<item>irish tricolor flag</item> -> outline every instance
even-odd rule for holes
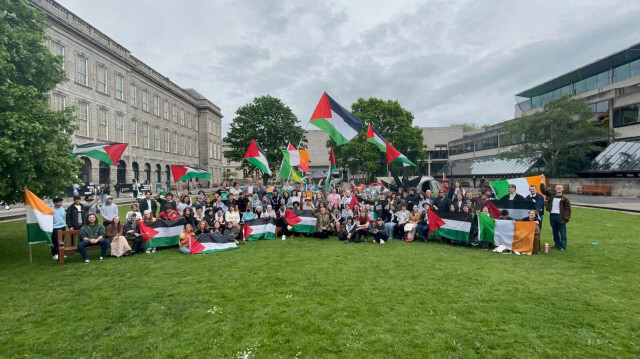
[[[355,116],[344,108],[334,100],[325,92],[322,96],[311,117],[310,123],[324,131],[339,145],[345,144],[356,136],[362,127],[362,123],[360,119]]]
[[[250,163],[256,167],[262,172],[271,176],[272,174],[267,161],[266,157],[262,148],[258,145],[254,138],[251,142],[245,154],[244,158]]]
[[[292,227],[292,232],[307,233],[314,233],[316,225],[317,218],[313,215],[313,211],[309,210],[296,210],[288,209],[286,212],[285,218],[288,225]]]
[[[203,254],[219,252],[225,250],[239,248],[235,242],[235,238],[231,235],[216,235],[205,233],[190,237],[189,242],[189,249],[191,254]]]
[[[25,197],[26,217],[28,242],[31,244],[44,242],[51,243],[51,237],[53,230],[53,219],[54,211],[48,206],[37,196],[25,187]]]
[[[516,185],[516,193],[522,195],[524,198],[530,194],[529,189],[531,185],[535,186],[538,193],[541,194],[540,189],[541,180],[542,176],[537,174],[536,176],[524,177],[490,182],[490,185],[495,193],[498,200],[509,194],[509,190],[508,189],[510,184]]]
[[[307,150],[296,150],[294,146],[289,142],[287,149],[282,149],[284,160],[288,161],[289,165],[298,167],[301,171],[308,172],[309,170],[309,154]]]
[[[478,213],[478,226],[479,230],[478,235],[479,240],[494,243],[495,246],[503,246],[510,250],[530,254],[532,253],[535,233],[536,222],[493,219],[484,213]]]
[[[380,150],[381,151],[386,153],[387,151],[386,145],[387,141],[383,139],[381,135],[376,132],[373,128],[371,124],[368,125],[367,138],[366,136],[367,141],[377,146]]]
[[[248,221],[245,222],[243,232],[245,240],[252,241],[264,239],[270,240],[271,239],[275,239],[276,224],[276,220],[270,217],[268,218],[261,218]]]
[[[203,169],[200,169],[184,165],[171,165],[171,169],[175,182],[182,181],[187,181],[193,178],[212,179],[212,174]]]
[[[494,207],[500,211],[505,210],[509,210],[509,216],[515,220],[519,220],[527,217],[530,210],[535,209],[537,210],[536,206],[533,202],[522,199],[517,198],[513,200],[509,200],[509,196],[506,196],[501,199],[497,200],[492,200],[488,202],[489,209],[491,214],[495,218],[494,212],[496,214]]]
[[[405,166],[415,166],[415,164],[397,150],[388,142],[386,144],[387,161],[387,165],[393,162],[397,162],[401,163]]]
[[[429,209],[427,214],[429,221],[429,233],[435,236],[440,236],[457,241],[468,242],[472,218],[469,213],[455,212],[436,212],[430,209]]]
[[[117,164],[128,145],[127,143],[107,142],[102,142],[100,143],[91,143],[80,145],[75,145],[72,151],[71,157],[83,155],[93,158],[111,165]]]
[[[159,219],[154,222],[148,223],[140,223],[140,230],[143,240],[144,246],[148,248],[153,247],[162,247],[176,245],[179,243],[179,237],[183,230],[185,222],[183,218],[176,220],[171,220]]]
[[[329,168],[327,173],[327,177],[325,183],[325,191],[329,191],[330,187],[330,183],[332,176],[333,173],[336,169],[336,163],[334,154],[333,147],[331,147],[329,163]]]

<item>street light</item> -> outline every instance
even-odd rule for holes
[[[540,159],[542,156],[543,151],[537,150],[539,151],[535,151],[535,155],[538,169],[538,174],[540,174]]]

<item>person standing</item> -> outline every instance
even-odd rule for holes
[[[546,209],[549,213],[550,223],[552,230],[555,248],[561,251],[567,250],[567,235],[566,224],[570,221],[571,215],[571,206],[569,198],[564,193],[564,189],[563,185],[556,185],[554,192],[546,189],[544,183],[544,176],[543,174],[540,188],[543,195],[547,196],[547,204]]]
[[[85,200],[86,202],[83,206],[83,211],[85,216],[92,214],[96,215],[100,197],[100,191],[97,196],[93,194],[89,194],[85,196]]]
[[[145,211],[149,210],[153,216],[154,218],[156,215],[158,206],[156,201],[152,198],[152,193],[149,189],[145,193],[145,198],[140,200],[139,203],[140,212],[144,213]]]
[[[79,252],[83,259],[86,265],[90,262],[86,249],[87,246],[97,245],[101,245],[100,261],[102,261],[106,255],[106,253],[110,246],[109,241],[105,238],[106,234],[104,226],[103,226],[98,223],[96,214],[88,214],[86,223],[80,230],[80,237],[81,241],[79,242],[77,247]]]
[[[58,260],[58,250],[59,246],[58,239],[58,231],[64,231],[66,228],[66,212],[62,205],[63,201],[62,198],[53,198],[53,205],[52,209],[54,210],[53,221],[53,229],[51,237],[52,247],[52,257],[54,260]]]
[[[118,209],[117,204],[113,203],[113,199],[111,196],[107,196],[106,201],[106,203],[100,207],[100,212],[102,216],[103,220],[103,225],[106,226],[111,223],[114,217],[118,216]]]
[[[132,186],[133,199],[137,199],[138,195],[138,191],[139,189],[138,184],[134,178]]]
[[[74,196],[74,202],[67,208],[66,213],[66,223],[69,229],[79,230],[84,224],[85,218],[84,206],[80,203],[81,199],[80,196]]]
[[[530,194],[525,198],[525,200],[534,204],[538,214],[540,228],[542,228],[542,224],[544,213],[544,197],[537,192],[536,186],[530,185],[529,190]]]

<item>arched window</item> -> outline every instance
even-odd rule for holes
[[[122,160],[120,160],[117,164],[117,183],[122,184],[126,183],[126,163]]]
[[[156,175],[156,182],[158,183],[162,183],[162,168],[160,164],[156,164],[156,171],[155,169]]]
[[[151,179],[151,166],[149,163],[145,163],[144,167],[145,177],[145,183],[149,184]]]
[[[140,177],[139,166],[137,162],[133,162],[132,165],[132,167],[133,177],[136,182],[140,182]]]
[[[89,184],[91,181],[91,177],[92,165],[91,160],[87,157],[81,157],[81,158],[84,162],[83,166],[81,168],[81,174],[80,178],[84,184]]]
[[[99,162],[99,183],[101,184],[105,184],[109,183],[110,172],[110,168],[109,165],[103,162]]]
[[[166,183],[170,183],[171,181],[171,169],[170,165],[166,165],[165,167],[166,177]]]

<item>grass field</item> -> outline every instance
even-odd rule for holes
[[[174,248],[123,259],[92,260],[91,265],[82,264],[79,255],[71,256],[62,267],[51,259],[47,245],[34,245],[34,263],[29,265],[24,220],[0,224],[0,357],[219,358],[324,358],[470,358],[474,357],[597,358],[640,358],[640,251],[639,246],[640,216],[590,209],[576,209],[569,227],[569,250],[534,256],[502,255],[476,249],[455,248],[435,243],[405,243],[396,240],[384,246],[302,238],[249,243],[240,249],[207,255],[182,255]],[[552,243],[548,223],[544,224],[542,240]],[[97,259],[98,252],[90,252],[92,259]]]

